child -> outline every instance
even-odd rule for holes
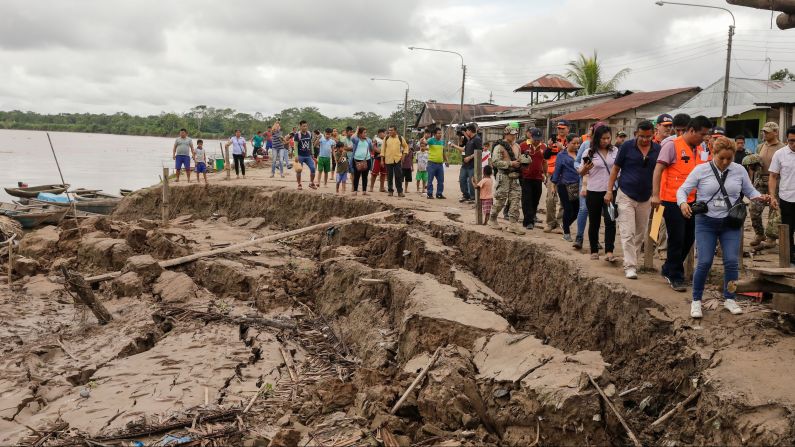
[[[480,190],[480,197],[482,212],[484,216],[483,226],[488,224],[488,223],[493,203],[493,180],[491,176],[493,171],[491,166],[487,165],[483,167],[483,178],[476,184],[473,176],[472,181],[475,188]]]
[[[346,184],[349,166],[346,151],[346,146],[344,142],[341,141],[336,144],[336,150],[334,154],[334,160],[336,164],[336,194],[340,194],[340,185],[342,185],[342,192],[346,193]]]
[[[426,184],[428,179],[427,167],[429,158],[427,141],[420,141],[420,151],[417,155],[417,163],[416,186],[418,193],[424,193],[427,188]],[[422,189],[420,189],[420,183],[422,183]]]
[[[206,165],[206,156],[205,152],[203,148],[203,140],[197,140],[197,145],[194,151],[195,170],[197,177],[197,182],[200,182],[200,178],[199,173],[203,174],[204,179],[206,186],[208,183],[206,174],[207,170]]]
[[[409,146],[408,153],[404,157],[401,162],[402,174],[404,181],[404,191],[408,191],[409,186],[411,182],[413,166],[414,157],[415,151],[413,147]]]

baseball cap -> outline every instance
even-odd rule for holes
[[[599,122],[594,123],[591,127],[592,130],[596,130],[597,128],[607,126],[607,123],[606,123],[602,121],[597,121]]]
[[[540,139],[542,138],[542,134],[541,130],[535,127],[528,129],[528,131],[531,135],[532,138],[536,139]]]
[[[777,132],[779,131],[779,127],[777,123],[773,122],[766,122],[763,128],[763,131],[768,132]]]
[[[717,126],[713,128],[711,132],[711,135],[716,136],[725,136],[726,134],[726,132],[724,128],[719,126]]]
[[[570,127],[570,122],[567,120],[564,119],[557,122],[557,128],[561,128]]]
[[[659,115],[656,121],[657,125],[673,125],[673,117],[669,114],[662,114],[660,115]]]
[[[511,134],[515,135],[518,134],[518,128],[513,127],[509,125],[510,126],[506,126],[504,130],[504,134]]]
[[[627,133],[624,131],[618,131],[617,134],[617,136],[622,137],[627,137]]]

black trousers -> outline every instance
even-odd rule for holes
[[[245,175],[245,160],[243,154],[233,154],[233,157],[236,175],[240,175],[240,174],[242,170],[242,175],[246,176]]]
[[[522,198],[523,226],[527,226],[530,224],[534,224],[541,195],[542,195],[542,180],[521,179]]]
[[[393,193],[396,187],[398,193],[401,194],[403,193],[403,175],[401,165],[400,163],[395,163],[391,164],[386,164],[387,176],[388,192]]]
[[[661,273],[673,282],[681,282],[685,281],[684,267],[684,262],[695,240],[695,218],[687,219],[682,215],[680,208],[676,203],[664,201],[660,203],[664,207],[663,216],[666,225],[667,237],[667,258],[661,269]]]
[[[358,183],[361,178],[362,189],[363,193],[367,191],[368,174],[371,168],[371,161],[368,160],[368,169],[363,171],[359,171],[356,167],[354,161],[353,176],[353,191],[356,192],[358,191]]]
[[[614,248],[616,231],[616,225],[615,221],[611,220],[604,199],[606,192],[587,191],[586,200],[586,204],[588,211],[588,219],[589,223],[588,232],[591,254],[598,253],[599,249],[599,232],[602,219],[604,219],[605,225],[605,253],[613,252]]]
[[[793,238],[793,233],[795,233],[795,202],[789,202],[779,199],[781,222],[783,224],[789,225],[790,251],[791,263],[795,258],[795,241]]]
[[[564,234],[570,234],[570,227],[572,223],[576,221],[579,210],[579,197],[573,200],[569,200],[567,185],[561,183],[557,185],[558,196],[564,211],[562,221],[562,225]]]

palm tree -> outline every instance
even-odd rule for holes
[[[578,91],[576,95],[588,95],[612,91],[616,90],[618,83],[622,80],[632,71],[628,68],[622,69],[607,81],[603,81],[603,77],[602,68],[598,59],[596,50],[592,57],[587,57],[581,53],[578,60],[570,61],[567,66],[571,67],[567,70],[566,76],[575,83],[582,86],[582,90]]]

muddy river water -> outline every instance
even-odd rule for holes
[[[49,132],[66,182],[75,187],[102,189],[110,193],[118,193],[119,188],[136,189],[157,183],[164,167],[173,165],[171,154],[173,138],[57,132]],[[15,186],[19,180],[31,185],[61,183],[57,167],[45,133],[41,131],[9,130],[0,130],[0,164],[3,168],[0,172],[0,187]],[[204,140],[208,157],[220,153],[219,142],[215,140]],[[0,200],[7,201],[11,198],[0,189]]]

